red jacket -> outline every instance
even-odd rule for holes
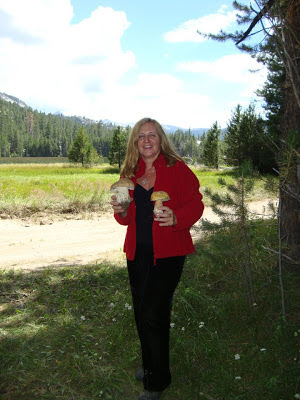
[[[168,167],[164,156],[161,153],[154,164],[156,171],[156,179],[153,191],[165,191],[170,195],[170,200],[163,204],[172,209],[177,219],[177,224],[173,226],[165,226],[161,227],[157,221],[153,221],[153,239],[154,259],[176,256],[186,255],[195,251],[190,232],[191,226],[196,223],[203,214],[204,206],[202,202],[202,196],[199,190],[199,182],[196,176],[184,162],[177,161],[175,165]],[[114,214],[116,221],[122,225],[128,225],[124,246],[124,251],[129,260],[133,260],[135,256],[136,244],[136,224],[135,220],[136,214],[135,204],[133,200],[129,207],[127,217],[122,217],[118,214]],[[145,171],[145,164],[141,157],[139,163],[139,168],[135,176],[132,180],[136,186],[136,179],[142,176]],[[133,196],[133,191],[129,191],[132,198]]]

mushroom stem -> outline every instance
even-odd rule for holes
[[[163,206],[163,203],[161,199],[159,199],[155,201],[154,211],[155,215],[162,213],[163,211],[158,208]]]

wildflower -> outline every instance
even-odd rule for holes
[[[114,303],[110,303],[109,307],[110,306],[112,308],[116,307],[115,306],[115,304]]]
[[[204,322],[200,322],[199,325],[200,330],[202,328],[204,328],[202,327],[206,324]]]
[[[235,360],[239,360],[240,359],[240,355],[239,354],[235,354],[234,358],[235,356]]]
[[[237,380],[241,380],[241,376],[236,376],[235,379]]]
[[[185,327],[182,327],[182,331],[185,331]]]
[[[260,350],[261,352],[265,352],[266,350],[266,348],[261,348]]]
[[[175,323],[170,323],[170,327],[173,328],[175,327]]]
[[[132,306],[127,303],[126,302],[125,307],[127,310],[131,310],[132,308]]]
[[[86,318],[85,317],[85,316],[82,316],[80,317],[83,322]]]
[[[295,394],[295,396],[293,396],[297,399],[300,399],[300,394]]]
[[[116,322],[116,318],[113,318],[112,321],[115,322]]]

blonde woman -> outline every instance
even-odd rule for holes
[[[157,121],[150,118],[144,118],[136,123],[129,138],[126,157],[121,172],[121,177],[131,179],[135,187],[130,193],[132,201],[126,209],[116,201],[116,197],[112,195],[112,205],[116,222],[128,226],[124,246],[126,256],[137,330],[141,344],[142,366],[137,370],[136,378],[143,381],[144,390],[137,400],[158,400],[171,382],[171,375],[169,365],[169,335],[172,298],[181,276],[185,256],[195,251],[190,232],[191,226],[201,217],[204,208],[197,178],[172,147],[162,127]],[[168,200],[153,214],[154,202],[150,199],[154,192],[165,192]]]

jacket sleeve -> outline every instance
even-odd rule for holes
[[[198,221],[202,215],[204,210],[204,205],[202,201],[202,195],[199,191],[200,186],[199,181],[195,174],[191,171],[189,167],[183,163],[180,163],[177,173],[179,203],[178,208],[174,209],[174,213],[177,219],[177,224],[172,227],[173,231],[178,231],[188,229]]]

